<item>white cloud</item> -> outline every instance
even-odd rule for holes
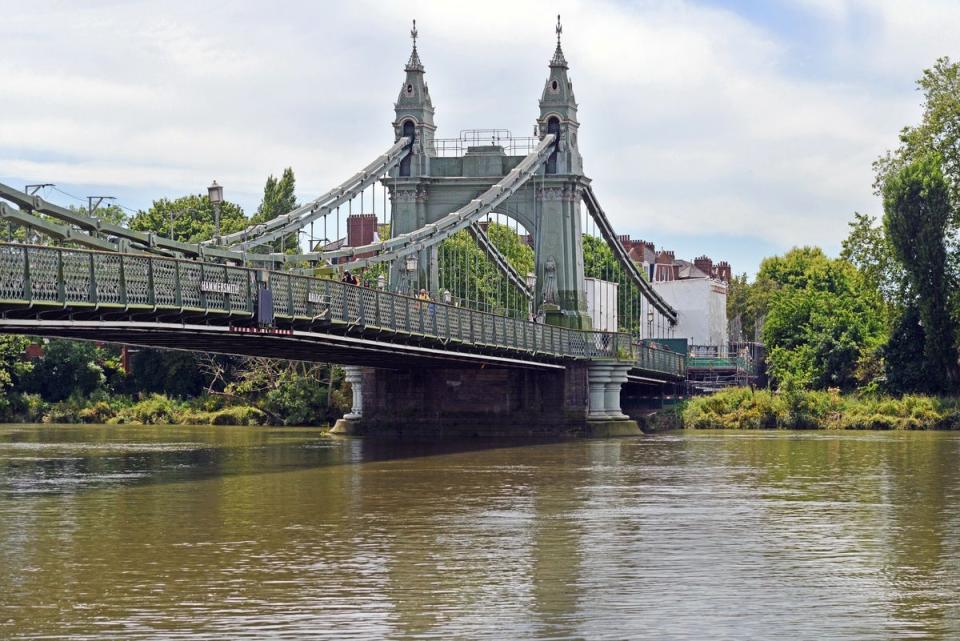
[[[408,19],[416,17],[441,136],[453,137],[464,128],[506,127],[523,136],[530,130],[552,49],[556,6],[564,17],[564,46],[580,105],[581,143],[587,171],[618,230],[656,240],[659,232],[757,237],[783,247],[802,242],[837,246],[852,210],[876,211],[870,163],[919,112],[911,81],[939,55],[955,53],[955,26],[960,23],[960,5],[950,2],[908,3],[866,0],[784,0],[784,6],[808,14],[818,27],[816,50],[804,48],[807,34],[778,32],[747,16],[690,2],[512,2],[493,0],[477,5],[422,1],[404,4],[378,2],[251,4],[225,2],[35,3],[29,14],[1,4],[4,56],[0,63],[0,175],[25,182],[80,183],[139,195],[141,207],[155,197],[200,191],[214,176],[250,210],[267,174],[294,166],[302,200],[314,197],[382,151],[392,141],[389,123],[409,50]]]

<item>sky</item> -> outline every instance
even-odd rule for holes
[[[437,137],[456,137],[462,129],[499,128],[530,135],[554,46],[556,13],[562,14],[564,50],[579,105],[579,140],[586,173],[617,232],[648,240],[689,260],[702,254],[731,262],[735,272],[754,273],[763,257],[810,243],[836,255],[854,211],[880,215],[881,205],[873,191],[871,162],[896,143],[901,127],[918,121],[922,108],[914,80],[940,56],[960,57],[960,1],[820,0],[585,1],[373,2],[166,0],[162,2],[0,0],[0,181],[10,185],[55,182],[61,192],[44,192],[54,203],[81,204],[67,196],[111,195],[130,210],[147,208],[154,199],[203,192],[214,178],[225,187],[225,197],[254,213],[267,176],[294,167],[300,201],[312,200],[359,169],[392,144],[393,104],[403,83],[411,19],[417,19],[418,48],[436,110]]]

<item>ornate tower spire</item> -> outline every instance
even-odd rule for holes
[[[419,56],[417,46],[418,30],[414,19],[410,33],[413,45],[411,54],[405,66],[405,78],[395,105],[395,118],[393,125],[396,138],[411,137],[414,141],[410,155],[401,164],[401,175],[423,175],[427,173],[427,161],[425,157],[434,155],[433,135],[436,128],[434,124],[434,109],[425,77],[424,67]]]
[[[418,32],[416,26],[416,21],[414,18],[412,28],[410,32],[413,44],[411,55],[405,67],[405,71],[418,71],[423,72],[424,68],[418,54],[416,43]]]
[[[557,46],[550,64],[551,67],[558,67],[566,69],[568,66],[561,48],[561,43],[562,25],[560,20],[560,16],[558,13],[557,20],[557,24],[555,29],[557,36]]]
[[[556,49],[549,65],[550,71],[539,102],[540,112],[538,127],[540,137],[550,132],[558,135],[557,151],[548,162],[547,173],[578,174],[582,173],[582,163],[577,144],[577,131],[579,124],[577,117],[577,106],[572,84],[568,76],[568,65],[563,53],[561,45],[562,25],[558,14],[555,28],[557,39]]]

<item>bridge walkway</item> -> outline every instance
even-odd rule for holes
[[[659,380],[681,380],[685,374],[685,356],[643,345],[623,333],[597,332],[556,327],[305,275],[155,256],[0,242],[0,332],[74,337],[155,346],[270,355],[301,360],[329,360],[346,364],[397,366],[417,358],[419,364],[458,362],[509,367],[562,367],[565,362],[580,360],[629,361],[637,373]]]

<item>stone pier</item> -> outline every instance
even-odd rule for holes
[[[622,436],[641,434],[637,424],[620,411],[620,385],[626,380],[627,364],[593,362],[575,364],[556,370],[477,368],[433,368],[394,370],[363,368],[347,368],[347,380],[353,387],[353,408],[335,425],[334,432],[343,434],[400,436],[417,438],[470,437]]]

